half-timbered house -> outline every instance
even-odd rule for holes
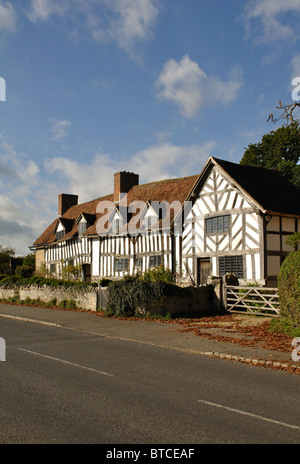
[[[203,285],[209,276],[221,276],[229,272],[236,274],[241,281],[255,281],[263,285],[275,283],[281,263],[290,249],[285,243],[286,236],[300,230],[300,193],[275,170],[244,166],[211,157],[200,174],[183,178],[171,179],[139,185],[139,175],[122,171],[114,175],[114,193],[79,205],[77,195],[60,194],[58,198],[58,216],[35,242],[37,270],[42,267],[50,274],[61,277],[63,267],[69,264],[80,267],[85,280],[116,279],[161,265],[172,270],[183,284],[188,284],[192,281]]]
[[[182,239],[182,247],[181,273],[190,272],[198,284],[206,282],[208,276],[220,276],[230,273],[236,274],[240,281],[256,282],[262,285],[276,285],[280,266],[290,248],[285,243],[286,236],[300,230],[300,193],[275,170],[241,165],[210,157],[188,198],[193,199],[193,207],[184,224]]]

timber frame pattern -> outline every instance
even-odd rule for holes
[[[176,273],[177,281],[183,285],[206,283],[208,276],[221,276],[227,273],[236,273],[241,283],[256,282],[261,285],[276,286],[276,279],[283,259],[291,248],[285,244],[286,236],[300,230],[300,193],[275,170],[245,166],[210,157],[200,174],[183,178],[172,179],[139,185],[137,174],[122,172],[115,174],[114,193],[83,204],[78,204],[76,195],[59,194],[59,215],[34,243],[32,247],[36,252],[38,271],[41,265],[54,275],[59,276],[62,265],[68,263],[82,266],[86,280],[98,281],[104,278],[117,279],[127,274],[142,273],[154,266],[162,265]],[[116,232],[103,236],[97,235],[97,221],[104,217],[96,212],[100,201],[112,202],[116,210],[111,220],[118,220],[120,194],[126,194],[128,204],[135,201],[142,201],[146,206],[140,219],[150,224],[153,218],[161,225],[153,233],[150,229],[147,233],[133,235]],[[151,210],[151,202],[169,203],[180,202],[183,210],[172,217],[171,227],[168,231],[162,227],[162,217]],[[179,216],[182,221],[182,230],[178,232],[173,228]],[[125,222],[134,219],[134,215],[128,213]]]

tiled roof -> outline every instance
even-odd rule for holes
[[[127,195],[127,206],[136,201],[141,201],[145,203],[155,201],[164,201],[171,203],[177,200],[183,204],[193,187],[199,175],[165,180],[135,186],[131,188]],[[97,213],[97,206],[102,201],[114,202],[114,193],[91,201],[73,206],[61,216],[61,220],[70,219],[74,221],[72,229],[68,231],[62,240],[65,240],[76,236],[78,232],[78,225],[76,222],[81,213],[85,213],[96,218],[95,222],[87,229],[85,235],[97,235],[96,225],[98,220],[103,215]],[[56,218],[50,225],[34,243],[33,246],[37,246],[48,245],[56,241],[55,228],[57,220]]]
[[[300,191],[295,188],[291,183],[286,180],[280,172],[274,169],[249,166],[234,163],[214,158],[216,164],[220,166],[247,194],[259,204],[264,211],[276,213],[283,213],[293,215],[300,215]]]

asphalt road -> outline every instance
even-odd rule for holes
[[[1,319],[0,336],[6,340],[6,361],[0,362],[0,409],[1,415],[0,444],[114,444],[282,444],[300,443],[299,376],[284,372],[258,368],[242,364],[121,340],[108,338],[59,327],[42,325],[18,320]]]

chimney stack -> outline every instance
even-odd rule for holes
[[[119,172],[114,174],[114,203],[118,203],[120,199],[120,194],[124,194],[128,193],[131,188],[136,185],[139,185],[139,175],[130,172],[122,171],[124,172]]]
[[[66,194],[59,194],[58,197],[58,215],[59,217],[63,215],[69,208],[78,204],[78,195]]]

